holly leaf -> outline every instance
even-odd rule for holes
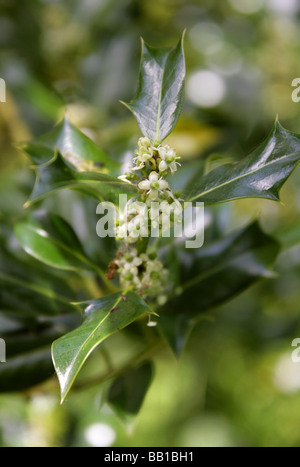
[[[142,364],[135,368],[131,368],[129,371],[115,379],[108,390],[107,399],[108,404],[116,414],[118,417],[125,425],[130,427],[140,410],[148,390],[153,378],[154,369],[151,361],[144,361]]]
[[[142,53],[140,66],[138,90],[135,99],[129,103],[123,103],[134,115],[143,134],[156,143],[160,142],[168,136],[175,126],[179,117],[183,105],[184,95],[185,71],[185,61],[183,47],[184,32],[176,47],[170,50],[155,48],[148,45],[142,40]]]
[[[64,227],[68,226],[68,231],[63,235],[59,233],[55,235],[46,230],[44,224],[34,219],[30,218],[18,222],[15,226],[15,234],[19,243],[28,254],[36,259],[49,266],[68,271],[79,271],[82,269],[90,270],[94,268],[90,259],[86,256],[81,247],[74,249],[75,233],[72,237],[72,243],[66,242],[66,237],[70,238],[71,227],[57,215],[56,220],[60,218],[60,227]]]
[[[45,320],[46,317],[73,312],[75,307],[69,303],[77,297],[76,290],[68,283],[66,274],[62,271],[58,274],[49,268],[45,269],[42,263],[36,262],[31,256],[24,254],[18,246],[16,241],[12,242],[8,245],[5,244],[5,240],[0,234],[0,310],[11,315],[14,313],[18,320],[29,324],[34,320],[38,318]],[[11,251],[7,248],[13,246]]]
[[[28,200],[24,205],[26,208],[40,201],[62,189],[68,189],[76,191],[100,201],[109,201],[118,204],[120,194],[127,194],[129,198],[136,194],[138,190],[136,186],[122,181],[119,179],[107,174],[94,172],[77,172],[70,167],[66,162],[60,153],[56,151],[51,160],[44,164],[41,164],[35,167],[36,175],[36,181],[32,192]]]
[[[54,364],[59,381],[61,390],[61,403],[64,400],[81,368],[91,352],[108,337],[130,324],[145,313],[153,313],[146,303],[135,293],[129,291],[125,293],[118,292],[99,299],[86,302],[79,304],[83,310],[83,320],[81,326],[55,341],[52,347],[52,355]]]
[[[264,198],[279,201],[279,191],[299,162],[300,156],[300,135],[291,132],[283,128],[277,119],[271,132],[264,142],[252,153],[247,157],[239,162],[234,164],[228,164],[218,167],[199,179],[182,194],[186,201],[203,202],[207,205],[214,204],[241,198]]]
[[[45,164],[51,160],[56,149],[62,154],[63,158],[80,171],[88,171],[87,167],[93,167],[116,175],[119,170],[120,164],[112,159],[88,137],[76,127],[65,117],[53,130],[31,142],[27,142],[20,144],[20,148],[28,155],[35,165]]]

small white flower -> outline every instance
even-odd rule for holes
[[[159,178],[159,174],[157,172],[153,171],[154,172],[151,172],[148,179],[144,180],[138,184],[138,187],[145,192],[146,190],[150,200],[155,200],[158,198],[159,194],[163,192],[169,188],[167,181],[162,178],[163,177]]]
[[[170,204],[165,200],[160,203],[160,209],[161,213],[166,215],[170,215],[171,209]]]
[[[139,276],[139,272],[138,268],[142,263],[142,261],[137,254],[137,250],[133,248],[127,253],[125,253],[123,257],[115,261],[119,268],[120,280],[122,286],[124,287],[133,286],[138,289],[142,286]]]
[[[141,283],[138,277],[138,276],[133,275],[131,272],[126,272],[128,273],[120,274],[120,282],[122,286],[122,287],[126,288],[127,287],[133,286],[137,289],[139,289],[141,287]]]
[[[125,209],[125,213],[127,213],[127,216],[134,216],[138,215],[145,216],[147,211],[147,209],[144,203],[137,201],[131,202],[131,199],[130,201],[126,203]]]
[[[140,237],[141,231],[141,223],[143,222],[143,218],[141,216],[137,216],[128,222],[128,233],[130,238],[137,240],[138,237]]]
[[[119,267],[120,280],[121,284],[126,287],[132,285],[136,286],[140,286],[140,281],[138,275],[138,268],[135,266],[129,263],[124,263],[120,269]]]
[[[163,269],[163,264],[157,259],[153,260],[151,260],[147,261],[146,266],[146,270],[145,274],[151,275],[152,272],[158,273],[160,274]],[[152,279],[154,278],[156,277],[152,277]]]
[[[167,271],[159,259],[157,259],[155,252],[145,253],[141,253],[139,256],[136,248],[129,248],[123,256],[115,261],[118,266],[118,271],[120,279],[120,283],[122,287],[133,287],[136,291],[140,292],[142,297],[145,298],[166,297],[166,288],[168,275]]]
[[[129,267],[126,265],[139,266],[142,264],[142,260],[138,255],[137,249],[133,248],[129,250],[131,251],[126,253],[119,259],[115,261],[120,268],[125,267]]]
[[[138,170],[142,169],[153,156],[154,147],[152,145],[150,139],[146,137],[141,137],[143,138],[139,138],[138,143],[139,148],[135,153],[136,157],[132,161],[137,165],[134,167],[130,169],[132,170]]]
[[[158,148],[158,152],[161,159],[160,163],[159,164],[159,171],[162,172],[166,171],[170,169],[171,173],[174,174],[174,173],[177,169],[177,165],[180,165],[179,161],[180,157],[176,155],[176,151],[173,149],[168,145],[164,146],[162,146]]]
[[[127,274],[129,272],[135,276],[139,275],[138,274],[138,270],[137,266],[136,266],[131,263],[126,262],[123,266],[122,271],[122,275],[125,274]]]
[[[142,149],[150,150],[152,147],[150,139],[147,137],[140,137],[138,141],[138,146]]]
[[[148,297],[153,297],[158,296],[165,293],[165,289],[167,281],[167,270],[163,268],[162,263],[158,260],[152,260],[154,261],[149,261],[144,265],[146,269],[143,273],[141,283],[144,288],[144,295]]]

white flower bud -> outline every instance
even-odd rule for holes
[[[168,170],[168,165],[165,160],[161,160],[161,162],[159,164],[159,170],[160,172],[164,172],[164,171]]]

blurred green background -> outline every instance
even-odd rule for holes
[[[236,160],[245,156],[269,133],[277,114],[281,123],[290,130],[300,132],[300,104],[292,101],[292,80],[300,75],[300,2],[296,0],[153,0],[26,0],[2,0],[0,8],[0,77],[6,81],[6,102],[0,104],[0,219],[3,226],[20,215],[34,180],[26,159],[16,147],[18,143],[48,131],[65,113],[109,154],[118,159],[132,148],[140,134],[134,119],[118,100],[129,101],[136,91],[141,37],[152,46],[173,46],[186,27],[185,47],[187,70],[186,97],[183,112],[175,131],[168,139],[185,161],[198,157],[214,156]],[[59,406],[59,393],[56,378],[23,394],[0,394],[0,446],[300,446],[300,365],[291,361],[292,340],[300,335],[300,172],[298,167],[282,191],[282,204],[252,199],[228,203],[213,210],[224,234],[258,217],[263,228],[284,240],[286,247],[276,263],[277,278],[260,284],[204,318],[195,328],[179,362],[165,349],[155,357],[156,375],[133,431],[125,430],[109,409],[101,404],[102,386],[72,390],[63,406]],[[84,371],[89,376],[100,365],[97,351],[90,359]],[[128,343],[125,338],[117,341],[118,348],[114,348],[114,337],[109,347],[117,354],[126,352]],[[61,213],[70,210],[70,195],[59,197]]]

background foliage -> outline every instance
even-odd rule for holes
[[[252,151],[268,135],[277,113],[284,127],[299,133],[300,124],[299,104],[293,103],[291,83],[297,75],[300,38],[298,1],[228,0],[221,2],[206,0],[158,0],[155,5],[149,0],[30,1],[2,0],[0,21],[0,76],[7,82],[7,103],[0,103],[0,219],[2,237],[23,214],[23,206],[31,192],[34,176],[28,168],[28,161],[15,146],[21,141],[28,140],[50,130],[66,111],[70,120],[88,133],[106,153],[118,160],[135,145],[140,133],[135,121],[118,100],[128,102],[134,93],[140,56],[139,37],[156,46],[174,46],[183,29],[187,28],[185,47],[187,67],[186,97],[183,111],[175,131],[168,139],[185,161],[208,157],[213,168],[226,159],[237,161]],[[0,439],[3,446],[74,446],[100,444],[122,446],[179,446],[212,445],[299,446],[298,416],[300,408],[300,367],[291,361],[291,341],[300,334],[299,310],[300,238],[299,215],[299,168],[281,192],[281,204],[263,200],[240,200],[209,209],[214,229],[207,228],[206,236],[229,233],[257,217],[265,231],[280,239],[286,247],[279,256],[275,268],[279,276],[256,285],[229,303],[204,316],[194,329],[179,363],[167,348],[152,348],[149,357],[154,355],[155,376],[133,431],[128,435],[130,420],[115,416],[108,404],[101,406],[106,386],[86,383],[99,374],[99,368],[124,365],[134,354],[138,356],[143,344],[137,334],[112,336],[108,348],[111,360],[100,350],[91,356],[74,390],[60,407],[57,380],[53,378],[29,391],[0,395]],[[105,264],[111,253],[99,254],[99,245],[89,241],[95,227],[94,205],[83,204],[79,195],[63,192],[46,201],[43,205],[70,220],[92,258]],[[58,305],[55,300],[38,298],[33,309],[42,310],[40,342],[46,344],[70,326],[67,315],[47,333],[42,328]],[[27,258],[31,274],[49,279],[50,271]],[[17,333],[19,322],[0,322],[0,332]],[[63,292],[72,298],[74,290],[85,299],[75,272],[71,289]],[[17,298],[30,318],[26,294],[20,285]],[[0,270],[8,273],[11,266],[8,256],[1,256]],[[12,296],[7,283],[1,298],[4,303]],[[62,277],[53,276],[55,292],[60,290]],[[118,402],[118,390],[110,394],[111,404]],[[18,247],[12,236],[8,243],[14,252]],[[141,377],[143,369],[135,377]]]

